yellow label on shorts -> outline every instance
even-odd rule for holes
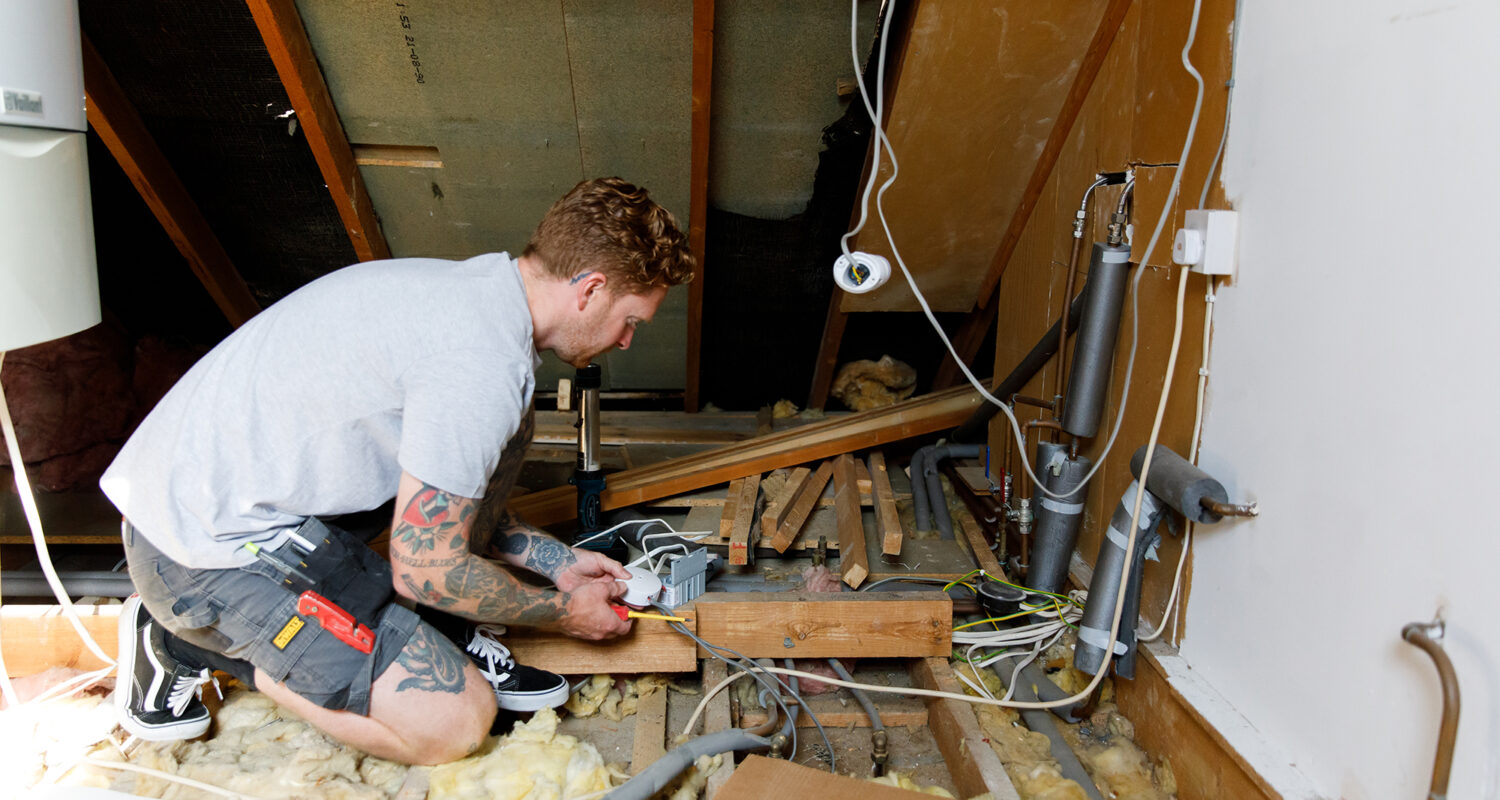
[[[301,618],[293,615],[273,640],[273,643],[277,649],[284,650],[299,631],[304,627],[305,623]]]

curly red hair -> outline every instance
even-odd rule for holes
[[[543,218],[522,255],[538,258],[545,273],[566,281],[586,271],[600,271],[610,278],[612,288],[617,292],[642,293],[658,287],[670,287],[691,281],[696,262],[672,214],[649,198],[647,191],[617,177],[584,180],[556,202]]]

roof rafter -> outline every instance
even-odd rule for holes
[[[293,0],[246,0],[282,82],[359,260],[364,261],[389,258],[391,254],[372,203],[361,177],[351,148]]]
[[[236,328],[259,312],[261,307],[186,188],[87,36],[82,41],[88,121],[122,168],[221,311]]]

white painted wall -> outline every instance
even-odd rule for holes
[[[1328,797],[1415,798],[1426,795],[1441,704],[1435,670],[1427,657],[1398,637],[1404,623],[1430,619],[1440,607],[1448,620],[1446,644],[1460,675],[1464,703],[1451,796],[1494,799],[1500,792],[1500,519],[1494,510],[1500,473],[1500,199],[1500,4],[1492,0],[1252,0],[1243,4],[1237,85],[1223,178],[1231,200],[1241,212],[1240,276],[1219,295],[1202,463],[1231,484],[1231,497],[1259,500],[1263,516],[1251,522],[1201,529],[1182,656]]]

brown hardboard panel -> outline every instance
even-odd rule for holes
[[[922,3],[911,31],[901,80],[891,106],[887,132],[901,162],[900,177],[885,197],[886,214],[902,252],[934,310],[967,311],[974,306],[975,295],[1022,195],[1104,7],[1102,0],[1069,4],[1037,4],[1010,0],[990,9],[962,3]],[[913,310],[916,302],[902,281],[896,280],[879,292],[844,297],[844,311]],[[863,231],[857,241],[859,248],[890,256],[884,234],[876,223]],[[890,174],[888,161],[878,173],[882,180]]]

